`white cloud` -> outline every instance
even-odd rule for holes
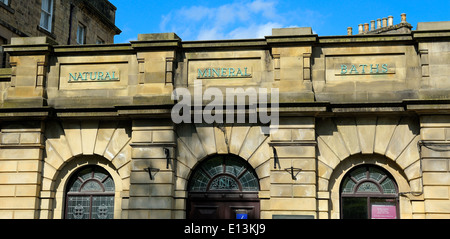
[[[205,29],[199,32],[196,40],[208,40],[223,39],[224,37],[223,33],[222,33],[216,28],[211,28],[209,29]]]
[[[279,28],[301,24],[308,23],[319,14],[309,10],[301,10],[289,9],[288,12],[280,12],[277,7],[278,3],[276,0],[248,0],[236,1],[213,7],[201,6],[189,6],[174,10],[161,17],[160,30],[163,32],[175,32],[184,40],[201,40],[234,39],[262,38],[271,34],[273,28]]]
[[[256,0],[248,4],[248,8],[252,11],[258,13],[258,12],[262,12],[263,16],[267,17],[268,18],[273,18],[277,16],[275,9],[276,9],[276,2],[272,1]]]
[[[275,23],[269,22],[269,23],[262,25],[258,26],[256,33],[258,38],[262,38],[263,37],[272,35],[272,29],[275,28],[279,28],[284,27],[279,23]]]
[[[189,8],[184,8],[177,12],[177,13],[181,15],[179,16],[183,19],[187,21],[199,21],[204,19],[205,18],[211,18],[213,15],[212,9],[206,7],[200,6],[193,6]]]
[[[280,23],[270,22],[267,23],[258,25],[256,25],[256,24],[245,27],[240,27],[233,30],[229,33],[227,35],[228,38],[233,39],[245,39],[262,38],[272,35],[272,29],[275,28],[279,28],[283,27]]]

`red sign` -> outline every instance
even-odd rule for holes
[[[397,217],[397,213],[396,206],[392,205],[372,205],[372,219],[396,219]]]

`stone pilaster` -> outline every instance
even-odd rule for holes
[[[136,120],[133,122],[132,143],[132,164],[131,168],[129,210],[128,214],[130,219],[169,219],[174,217],[174,213],[175,201],[174,197],[175,179],[174,157],[175,153],[175,138],[174,125],[170,120],[154,119],[148,120]],[[151,175],[155,176],[151,179],[149,175],[148,168],[155,170]]]
[[[40,121],[30,121],[5,121],[1,123],[0,143],[0,218],[17,219],[35,219],[39,218],[40,193],[41,184],[43,147],[43,138],[44,124]]]
[[[137,51],[138,75],[138,84],[136,90],[136,94],[133,98],[133,104],[148,104],[148,102],[163,104],[172,104],[173,102],[170,97],[173,90],[173,85],[176,66],[177,50],[180,44],[181,40],[175,33],[161,33],[159,34],[140,34],[137,41],[132,42],[132,47]],[[155,49],[161,49],[156,52]]]
[[[288,215],[292,214],[299,215],[313,216],[317,219],[316,180],[316,164],[315,135],[314,128],[315,122],[313,117],[281,117],[280,122],[279,129],[271,135],[271,146],[273,150],[270,195],[270,208],[273,215]]]
[[[280,96],[280,103],[287,102],[303,102],[314,101],[314,93],[312,92],[311,69],[312,45],[315,43],[317,35],[314,35],[311,28],[307,27],[300,28],[290,28],[272,29],[272,36],[266,36],[267,44],[271,47],[271,51],[273,59],[273,67],[274,79],[273,88],[278,88]]]
[[[424,213],[424,218],[448,218],[450,211],[450,117],[447,115],[435,115],[431,116],[421,116],[421,134],[420,149],[422,162],[423,178],[423,195],[424,199],[423,204],[415,203],[415,209],[417,213]],[[414,215],[418,217],[421,215]]]
[[[45,86],[48,69],[49,56],[52,51],[52,46],[57,44],[47,37],[26,37],[24,38],[13,38],[11,44],[11,45],[5,47],[5,51],[10,54],[11,70],[11,87],[8,88],[5,95],[3,106],[12,108],[41,107],[46,105],[46,97]],[[25,52],[28,54],[23,54]]]

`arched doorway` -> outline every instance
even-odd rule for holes
[[[65,196],[66,207],[64,215],[66,219],[114,219],[114,199],[115,187],[114,182],[110,174],[104,169],[95,165],[88,165],[76,171],[71,177],[67,186]]]
[[[243,159],[234,155],[216,155],[206,159],[195,168],[188,185],[188,193],[187,214],[188,218],[203,219],[228,219],[239,218],[258,219],[260,216],[260,203],[258,198],[259,182],[258,178],[253,168]]]
[[[395,219],[399,218],[398,194],[398,187],[392,176],[385,170],[378,166],[365,164],[358,166],[348,172],[342,181],[340,189],[341,214],[341,218],[346,219]]]

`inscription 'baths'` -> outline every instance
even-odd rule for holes
[[[388,74],[389,72],[388,64],[358,64],[347,65],[345,64],[341,64],[340,69],[340,75],[364,74]]]
[[[111,71],[113,72],[85,72],[69,73],[69,82],[82,82],[111,81],[118,81],[120,80],[118,75],[117,75],[115,71]]]

